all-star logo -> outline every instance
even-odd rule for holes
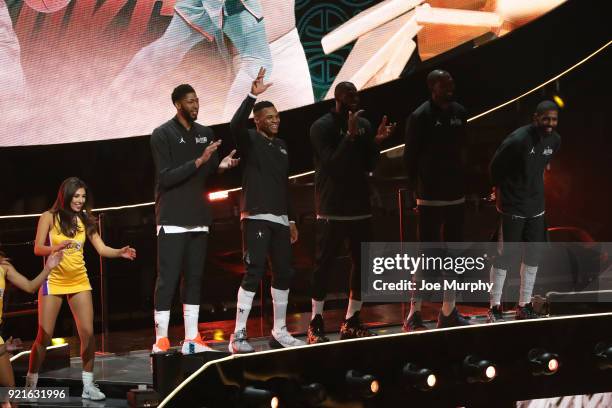
[[[454,117],[452,119],[451,117],[450,124],[452,126],[461,126],[462,124],[462,120],[458,118]]]
[[[544,149],[543,154],[544,156],[548,156],[553,154],[553,149],[552,149],[548,146]]]
[[[285,149],[281,147],[280,150],[280,152],[286,155],[288,154],[286,150]]]
[[[196,144],[204,144],[208,142],[208,140],[206,136],[202,137],[198,134],[195,139]]]

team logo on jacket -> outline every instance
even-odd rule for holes
[[[202,137],[199,137],[199,133],[198,136],[195,138],[196,144],[204,144],[208,142],[208,140],[206,136]]]
[[[280,152],[286,155],[288,155],[287,149],[286,151],[283,147],[281,147],[279,148]]]
[[[545,150],[544,148],[543,154],[544,156],[548,156],[553,154],[553,149],[551,149],[548,145]]]
[[[450,124],[452,126],[461,126],[462,124],[462,120],[458,118],[454,117],[452,119],[451,117]]]

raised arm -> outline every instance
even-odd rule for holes
[[[242,103],[232,118],[230,124],[230,131],[234,142],[241,157],[247,154],[250,148],[251,142],[248,132],[248,119],[256,100],[256,96],[249,94]]]

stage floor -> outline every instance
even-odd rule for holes
[[[138,384],[153,386],[150,356],[150,349],[154,341],[153,329],[112,333],[107,336],[97,335],[98,350],[104,345],[105,353],[99,352],[95,362],[95,378],[103,391],[111,390],[110,395],[114,397],[101,402],[87,401],[73,396],[69,402],[49,404],[20,404],[20,406],[94,407],[126,407],[125,392],[131,388],[136,388]],[[366,306],[362,312],[362,320],[378,334],[391,334],[401,332],[404,313],[408,313],[401,303]],[[74,395],[80,395],[81,381],[81,362],[78,356],[79,348],[78,338],[68,338],[71,356],[70,367],[39,373],[39,386],[68,386]],[[213,348],[227,353],[229,336],[233,331],[234,321],[221,321],[199,324],[200,332]],[[258,317],[248,320],[248,331],[251,343],[258,352],[269,349],[268,343],[271,326],[271,319],[260,319]],[[288,329],[304,340],[311,313],[293,313],[287,317]],[[325,311],[326,329],[332,341],[339,339],[338,329],[344,317],[344,310]],[[486,308],[459,306],[460,313],[470,316],[475,324],[486,324]],[[424,303],[422,311],[426,326],[431,329],[435,328],[439,304]],[[180,349],[179,343],[183,338],[183,327],[176,325],[170,328],[169,335],[173,348]],[[513,313],[507,313],[508,320],[513,320]]]

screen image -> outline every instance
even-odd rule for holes
[[[0,128],[0,146],[39,145],[101,140],[147,135],[175,113],[169,94],[177,84],[190,83],[200,98],[199,122],[210,125],[228,122],[250,88],[251,83],[262,66],[266,69],[266,81],[274,84],[263,96],[274,103],[280,111],[296,108],[333,97],[333,88],[339,81],[352,81],[360,90],[399,78],[411,61],[418,63],[476,38],[494,39],[514,29],[560,4],[563,0],[430,0],[342,0],[336,1],[292,0],[0,0]]]

